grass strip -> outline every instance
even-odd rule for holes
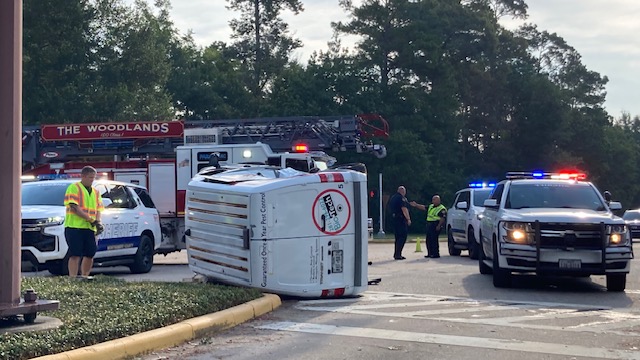
[[[262,295],[258,290],[220,285],[195,283],[129,282],[109,276],[99,275],[91,281],[82,281],[65,277],[36,277],[22,278],[21,283],[22,290],[33,288],[38,294],[39,299],[60,300],[60,309],[56,311],[39,313],[38,316],[44,315],[58,318],[63,322],[63,326],[57,329],[35,332],[26,332],[0,335],[0,359],[24,359],[62,352],[111,340],[162,327],[194,317],[226,309],[258,298]],[[10,325],[10,320],[1,320],[0,328]]]

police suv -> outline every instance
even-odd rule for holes
[[[470,259],[478,259],[478,243],[481,217],[484,210],[484,202],[489,196],[496,183],[489,183],[475,182],[469,184],[469,188],[464,189],[457,192],[452,207],[448,210],[447,223],[448,249],[451,256],[459,256],[462,250],[468,250]]]
[[[98,249],[94,259],[94,266],[128,266],[133,273],[146,273],[152,269],[154,252],[160,245],[162,237],[158,213],[153,202],[145,188],[132,184],[107,180],[96,180],[93,185],[101,194],[105,209],[100,216],[105,231],[97,237]],[[80,179],[26,182],[22,184],[22,198],[21,215],[22,219],[21,242],[22,261],[24,266],[30,264],[37,269],[47,270],[55,275],[68,274],[67,244],[64,235],[64,225],[65,213],[64,198],[67,187]]]
[[[507,179],[497,184],[489,199],[484,202],[485,207],[480,230],[479,269],[482,274],[493,274],[493,284],[497,287],[509,287],[514,279],[513,273],[531,272],[542,275],[560,275],[577,276],[606,275],[606,286],[609,291],[625,291],[626,277],[630,270],[630,261],[633,257],[630,233],[623,219],[616,216],[611,211],[622,208],[619,202],[606,203],[603,197],[592,183],[585,181],[586,176],[581,173],[552,173],[534,172],[530,173],[507,173]]]

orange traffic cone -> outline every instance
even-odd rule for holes
[[[420,240],[419,238],[416,238],[416,247],[415,252],[422,252]]]

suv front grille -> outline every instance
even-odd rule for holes
[[[23,246],[31,246],[42,252],[49,251],[55,251],[56,237],[42,232],[42,227],[36,225],[38,221],[37,219],[22,219],[21,244]]]
[[[540,247],[545,248],[561,248],[590,249],[595,250],[603,248],[603,238],[602,233],[604,230],[600,224],[583,224],[561,223],[540,223]]]

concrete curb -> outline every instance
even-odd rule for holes
[[[165,327],[106,342],[61,353],[39,357],[32,360],[96,360],[123,359],[149,352],[178,345],[201,336],[233,327],[253,318],[257,317],[272,311],[281,305],[281,300],[279,296],[271,294],[266,294],[261,298],[218,312],[190,319]]]

